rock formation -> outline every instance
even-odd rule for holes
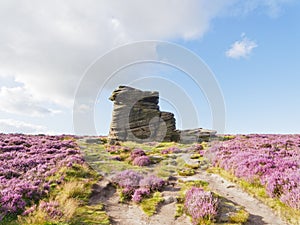
[[[159,100],[159,93],[155,91],[141,91],[141,90],[126,86],[119,86],[112,94],[109,99],[114,102],[114,106],[111,125],[109,135],[108,137],[111,143],[115,143],[117,141],[134,141],[139,142],[162,141],[180,141],[185,143],[198,142],[217,133],[214,131],[199,129],[180,131],[176,130],[176,123],[173,113],[160,111],[158,104]]]
[[[114,102],[114,106],[110,131],[109,138],[111,142],[118,141],[135,141],[139,142],[154,141],[176,141],[176,137],[177,135],[174,114],[167,112],[161,112],[158,105],[159,99],[159,93],[155,91],[154,92],[148,91],[143,91],[127,86],[120,86],[111,94],[110,100]]]
[[[213,130],[210,130],[201,128],[197,128],[195,129],[181,130],[177,130],[178,134],[180,137],[180,142],[183,143],[187,144],[188,143],[192,143],[196,142],[200,143],[203,141],[208,141],[210,138],[215,137],[217,132]]]

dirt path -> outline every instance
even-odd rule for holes
[[[174,218],[176,208],[174,200],[163,204],[159,208],[157,213],[151,217],[146,216],[138,206],[132,203],[128,204],[123,204],[119,203],[119,196],[114,187],[109,182],[104,180],[97,185],[94,190],[93,196],[90,201],[91,204],[96,204],[100,202],[104,203],[105,209],[111,220],[111,225],[161,225],[159,224],[168,225],[190,225],[192,224],[189,218],[185,216],[183,216],[177,219]],[[204,171],[193,176],[180,178],[183,180],[201,180],[209,182],[209,186],[211,190],[240,205],[245,207],[245,208],[250,214],[249,220],[245,225],[289,225],[275,215],[271,209],[253,197],[249,195],[235,185],[234,183],[230,182],[215,174],[209,174]],[[175,199],[177,194],[178,188],[169,186],[163,192],[164,199]]]
[[[245,207],[245,210],[250,213],[249,221],[245,224],[252,225],[264,225],[268,224],[273,225],[289,225],[283,221],[276,215],[274,213],[270,208],[258,200],[246,193],[235,185],[234,183],[230,182],[215,174],[209,174],[205,172],[201,172],[201,173],[193,176],[184,178],[184,180],[194,180],[198,179],[209,182],[209,186],[211,191],[215,192],[240,205]]]
[[[163,204],[158,208],[158,213],[150,217],[149,217],[136,205],[132,203],[128,204],[123,204],[119,203],[119,196],[114,187],[107,181],[103,180],[94,188],[94,192],[90,200],[90,204],[96,204],[100,202],[104,204],[105,210],[110,218],[112,225],[191,225],[190,219],[186,216],[183,216],[177,219],[174,218],[176,208],[174,200]],[[165,198],[171,199],[176,197],[177,189],[173,188],[167,188],[163,193]]]
[[[210,174],[203,170],[200,170],[198,174],[188,177],[182,179],[185,180],[196,180],[200,179],[209,183],[210,190],[217,193],[238,204],[245,207],[245,210],[249,212],[250,215],[249,220],[246,224],[249,225],[268,225],[266,224],[275,225],[289,225],[281,219],[267,206],[238,187],[233,183],[226,180],[218,175],[214,174]],[[190,154],[185,154],[181,157],[188,163],[194,163],[194,161],[190,158]]]
[[[119,196],[114,186],[111,185],[105,178],[94,187],[94,192],[90,200],[90,204],[94,204],[103,203],[106,211],[111,220],[111,225],[182,225],[190,225],[192,224],[189,218],[185,215],[179,218],[175,219],[176,204],[175,200],[178,193],[179,187],[169,185],[162,193],[166,201],[159,206],[157,214],[149,217],[140,209],[138,205],[132,203],[124,204],[119,203]],[[236,204],[244,207],[250,214],[249,219],[246,225],[289,225],[283,221],[267,206],[258,200],[246,193],[235,184],[224,179],[218,175],[208,173],[203,169],[198,169],[195,175],[188,177],[177,177],[182,180],[202,180],[208,182],[211,191],[215,192]],[[195,160],[191,159],[191,153],[186,153],[179,155],[187,164],[194,164],[198,162]]]

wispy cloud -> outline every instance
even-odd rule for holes
[[[63,106],[72,106],[75,91],[82,75],[86,69],[95,59],[114,47],[133,41],[149,39],[165,40],[180,39],[190,40],[202,37],[210,27],[211,20],[215,17],[227,6],[231,5],[230,1],[225,0],[217,1],[195,0],[182,1],[178,0],[171,2],[167,0],[141,1],[137,0],[125,1],[94,0],[65,2],[47,1],[31,3],[12,0],[5,0],[0,2],[0,15],[4,19],[0,21],[0,42],[5,44],[0,46],[0,59],[1,63],[0,74],[13,74],[18,82],[24,83],[31,93],[38,96],[46,97]]]
[[[33,117],[38,116],[38,117],[51,114],[57,113],[60,111],[58,110],[53,110],[47,107],[47,103],[44,102],[32,95],[25,87],[19,87],[21,86],[17,87],[0,87],[0,111],[21,115],[31,116]]]
[[[0,45],[0,59],[1,63],[0,74],[13,74],[18,82],[23,83],[33,95],[49,98],[53,101],[64,106],[72,107],[75,91],[82,75],[91,62],[114,47],[128,42],[148,39],[165,40],[176,40],[180,39],[189,40],[201,38],[210,28],[211,22],[215,17],[226,14],[227,10],[244,9],[250,12],[262,7],[268,10],[276,11],[291,0],[247,0],[243,1],[229,0],[190,0],[184,1],[176,0],[171,2],[167,0],[139,1],[140,0],[122,1],[97,0],[85,1],[75,0],[71,2],[67,1],[62,2],[50,1],[36,2],[32,4],[26,1],[2,0],[0,4],[0,13],[3,18],[0,22],[0,42],[5,44]]]
[[[241,58],[245,58],[249,56],[253,50],[254,48],[258,47],[257,43],[255,41],[248,39],[244,33],[241,36],[242,39],[238,41],[235,41],[231,46],[226,52],[226,56],[230,58],[238,59]]]
[[[28,123],[21,121],[10,119],[0,119],[0,134],[1,132],[6,133],[15,133],[16,131],[19,133],[37,134],[38,133],[45,133],[47,130],[44,126],[36,125],[29,123]]]

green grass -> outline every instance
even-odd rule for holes
[[[184,169],[178,170],[178,175],[183,176],[191,176],[195,174],[195,170],[193,169],[188,168]]]
[[[176,173],[177,168],[176,166],[168,165],[157,165],[154,170],[154,173],[159,177],[167,179],[169,176],[177,174]]]
[[[225,141],[234,139],[236,137],[233,135],[224,135],[226,136],[222,136],[220,137],[221,141]]]
[[[249,217],[249,213],[243,209],[238,210],[237,212],[233,213],[229,216],[229,222],[237,224],[242,224],[246,222],[247,222],[247,221]]]
[[[196,153],[192,155],[191,158],[192,159],[199,159],[204,158],[198,153]]]
[[[102,204],[96,204],[98,205],[88,206],[87,205],[85,206],[79,207],[76,211],[76,213],[72,220],[71,225],[92,225],[96,224],[103,225],[109,225],[110,223],[109,218],[105,212]]]
[[[121,157],[122,161],[113,160],[110,158],[116,154],[111,154],[107,152],[104,145],[96,144],[88,144],[79,142],[81,146],[85,147],[81,149],[84,154],[85,159],[94,170],[103,175],[107,175],[116,172],[122,171],[127,169],[140,170],[141,170],[141,168],[136,166],[131,165],[128,160],[129,154],[130,153],[122,152],[119,154],[117,154]],[[133,145],[133,143],[130,144]]]
[[[269,197],[264,186],[261,185],[256,182],[254,183],[247,182],[246,180],[235,177],[234,175],[228,172],[221,168],[217,167],[213,167],[208,169],[208,172],[218,174],[224,178],[239,185],[243,190],[255,197],[271,208],[281,217],[291,224],[295,225],[299,225],[300,217],[300,211],[292,208],[283,203],[277,198],[273,198]]]
[[[181,203],[177,204],[176,205],[176,209],[175,218],[181,217],[184,213],[184,205]]]
[[[159,203],[163,201],[164,200],[161,193],[159,192],[155,192],[150,198],[146,198],[141,201],[140,206],[143,211],[144,211],[147,216],[151,216],[156,213]]]
[[[40,201],[49,202],[53,201],[58,203],[57,209],[62,212],[62,216],[55,217],[50,217],[45,210],[38,206],[32,213],[27,216],[18,216],[18,220],[14,221],[14,223],[7,223],[7,225],[93,225],[95,224],[110,225],[109,218],[105,212],[101,204],[89,206],[88,203],[92,190],[93,185],[101,178],[96,172],[86,165],[80,165],[76,164],[69,168],[63,168],[54,176],[47,178],[51,181],[58,177],[63,176],[65,177],[63,183],[52,188],[49,195],[44,199]]]
[[[194,163],[192,164],[185,164],[185,167],[192,169],[198,169],[199,167],[199,163]]]

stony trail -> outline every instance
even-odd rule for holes
[[[112,225],[193,225],[188,217],[184,215],[177,219],[174,217],[176,209],[175,202],[173,201],[164,203],[158,208],[157,213],[150,217],[147,216],[137,205],[132,203],[124,204],[119,203],[119,196],[114,187],[107,180],[103,180],[97,184],[94,190],[93,196],[90,200],[90,204],[96,204],[100,202],[104,204],[105,210],[110,218]],[[170,188],[162,193],[164,197],[171,197],[175,199],[177,192],[177,188]]]
[[[106,211],[111,220],[111,225],[158,225],[162,224],[167,225],[192,225],[190,218],[184,215],[181,217],[176,219],[174,216],[176,211],[176,197],[180,188],[177,183],[175,186],[168,186],[162,193],[165,199],[174,199],[171,201],[166,201],[160,204],[156,214],[150,217],[147,216],[138,205],[131,203],[123,204],[119,203],[119,196],[115,188],[106,177],[95,186],[94,191],[90,200],[90,204],[103,203]],[[183,177],[183,176],[176,177],[184,181],[193,180],[201,180],[209,183],[209,189],[238,205],[243,206],[250,215],[246,225],[289,225],[278,216],[267,206],[241,189],[235,184],[226,180],[219,175],[207,173],[204,169],[197,169],[196,174],[192,176]],[[191,159],[191,153],[185,152],[179,156],[184,160],[186,164],[193,164],[197,162],[197,160]]]
[[[205,172],[202,172],[198,174],[190,177],[188,177],[183,180],[193,180],[198,179],[209,182],[209,186],[211,191],[215,192],[240,205],[245,207],[245,210],[250,213],[249,221],[245,224],[252,225],[289,225],[282,220],[276,215],[274,213],[270,208],[255,198],[251,196],[239,188],[235,184],[224,179],[218,175],[214,174],[209,174]]]
[[[285,222],[278,216],[267,206],[257,199],[253,197],[244,191],[235,184],[231,182],[226,180],[220,176],[216,174],[212,174],[208,173],[204,170],[200,170],[196,175],[184,178],[182,180],[201,180],[205,181],[209,183],[210,190],[217,193],[238,204],[245,207],[245,210],[249,212],[250,215],[249,220],[246,224],[249,225],[289,225]],[[190,154],[188,153],[181,156],[186,162],[187,164],[191,164],[195,162],[194,160],[190,159]]]
[[[189,218],[185,216],[183,216],[177,219],[174,218],[176,207],[174,201],[167,204],[162,204],[159,208],[157,213],[151,217],[146,216],[140,208],[136,205],[131,203],[129,204],[123,204],[119,203],[119,197],[114,187],[107,182],[103,181],[99,185],[98,189],[96,189],[92,199],[91,200],[91,204],[100,202],[104,203],[106,212],[110,216],[112,224],[125,225],[157,225],[161,224],[170,225],[187,225],[192,224]],[[236,184],[230,182],[215,174],[210,174],[203,171],[193,176],[181,178],[183,180],[201,180],[209,182],[209,186],[212,191],[219,194],[232,201],[244,207],[250,213],[249,220],[245,225],[289,225],[282,220],[268,207],[236,186]],[[166,190],[162,193],[164,197],[171,197],[175,198],[177,194],[177,191],[171,190]]]

